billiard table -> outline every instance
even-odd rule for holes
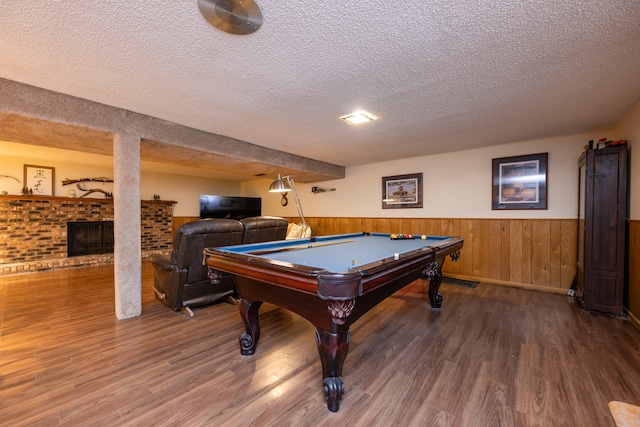
[[[204,257],[209,269],[209,276],[214,284],[221,280],[223,272],[235,274],[240,300],[240,312],[246,331],[240,338],[240,350],[242,355],[254,354],[260,335],[258,312],[263,302],[271,303],[297,313],[316,327],[316,341],[323,369],[323,388],[329,411],[337,412],[344,392],[342,372],[349,345],[349,326],[387,297],[418,278],[425,278],[430,281],[428,294],[432,308],[441,307],[442,298],[438,291],[442,277],[441,270],[445,259],[448,255],[456,262],[463,246],[463,238],[448,236],[425,236],[395,235],[367,232],[205,249]]]

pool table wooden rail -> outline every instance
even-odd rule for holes
[[[217,280],[216,270],[228,272],[240,276],[255,278],[278,287],[291,288],[299,292],[307,292],[318,295],[322,299],[348,300],[386,284],[385,280],[390,276],[402,276],[415,269],[435,261],[441,266],[447,255],[451,255],[452,259],[457,260],[464,241],[461,237],[452,237],[439,243],[435,246],[425,247],[402,253],[397,260],[391,257],[360,265],[351,272],[329,272],[320,268],[295,264],[241,253],[229,252],[219,248],[205,248],[205,262],[209,264],[211,280]]]

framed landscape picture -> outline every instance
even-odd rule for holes
[[[422,173],[382,177],[382,209],[405,208],[423,208],[423,188]]]
[[[521,209],[547,209],[547,163],[548,153],[535,154],[512,157],[497,158],[493,160],[492,187],[492,210]]]

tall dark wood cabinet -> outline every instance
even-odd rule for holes
[[[628,178],[627,145],[623,144],[599,149],[589,149],[582,154],[579,160],[579,191],[577,283],[576,295],[584,310],[604,312],[619,316],[623,315],[625,272],[625,233],[627,214],[627,182]]]

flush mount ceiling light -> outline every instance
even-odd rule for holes
[[[376,120],[377,118],[370,113],[363,111],[358,111],[341,117],[339,118],[350,124],[356,125]]]
[[[258,5],[252,0],[198,0],[198,6],[201,13],[210,24],[224,32],[237,35],[244,35],[252,33],[259,29],[263,21],[262,13]]]

